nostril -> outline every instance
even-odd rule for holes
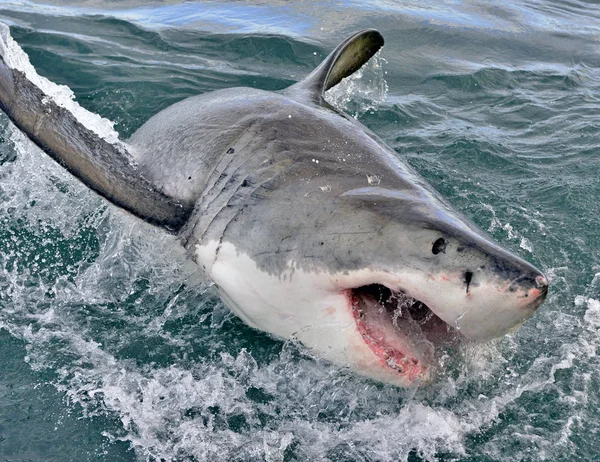
[[[466,290],[467,294],[469,292],[469,288],[472,280],[473,274],[471,271],[466,271],[464,274],[464,280],[466,284]]]
[[[470,271],[466,271],[464,275],[464,279],[467,284],[470,284],[473,276],[473,273]]]

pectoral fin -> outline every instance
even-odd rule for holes
[[[30,72],[26,73],[8,64],[16,59],[8,53],[17,53],[20,60],[27,59],[25,55],[11,39],[7,25],[0,24],[0,107],[18,128],[43,150],[89,187],[116,205],[153,224],[175,231],[182,227],[192,210],[194,204],[178,201],[166,195],[141,175],[125,144],[121,142],[109,142],[87,127],[67,108],[61,106],[32,80],[39,80]]]

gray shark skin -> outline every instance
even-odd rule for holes
[[[544,301],[549,286],[544,275],[532,265],[503,248],[452,207],[373,133],[355,120],[327,105],[322,94],[361,67],[384,44],[381,35],[375,30],[362,31],[347,39],[307,78],[279,93],[246,88],[225,89],[182,100],[152,117],[125,143],[113,144],[100,138],[45,94],[26,74],[7,64],[8,29],[4,25],[0,50],[0,106],[26,135],[91,188],[120,207],[149,222],[177,234],[190,256],[214,283],[225,303],[247,324],[282,338],[295,338],[320,355],[369,377],[405,387],[429,382],[436,367],[436,348],[460,337],[483,342],[502,335],[529,318]]]

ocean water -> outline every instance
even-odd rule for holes
[[[43,154],[0,114],[0,460],[5,461],[455,461],[557,461],[594,460],[600,457],[600,87],[600,7],[592,1],[521,0],[501,3],[482,0],[427,2],[410,0],[312,1],[54,1],[47,3],[0,0],[0,17],[41,75],[71,88],[81,106],[115,122],[115,129],[125,138],[160,109],[189,96],[226,87],[247,86],[271,90],[282,89],[305,76],[346,36],[366,26],[381,30],[387,45],[360,75],[329,95],[330,100],[364,122],[456,206],[502,244],[546,271],[552,286],[545,305],[517,331],[491,344],[462,346],[449,357],[432,385],[416,390],[403,390],[362,378],[314,357],[293,342],[283,342],[248,327],[231,315],[183,254],[174,238],[108,205]]]

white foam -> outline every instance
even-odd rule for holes
[[[124,146],[119,140],[119,135],[114,129],[114,123],[95,114],[81,107],[78,103],[74,101],[74,95],[71,89],[63,85],[58,85],[39,75],[31,64],[27,55],[13,39],[10,34],[9,27],[0,22],[0,55],[5,62],[9,67],[20,71],[34,84],[40,89],[59,106],[64,108],[71,112],[80,123],[93,132],[108,142],[115,145]]]
[[[71,213],[56,213],[61,210],[77,210],[80,217],[85,217],[87,225],[93,225],[102,220],[106,203],[77,180],[56,162],[45,154],[19,130],[7,124],[5,138],[9,139],[16,154],[16,159],[3,165],[0,169],[0,174],[9,181],[3,181],[0,190],[3,208],[29,209],[21,218],[32,224],[42,223],[40,226],[59,227],[64,235],[73,235],[83,223],[76,221]],[[7,120],[3,114],[2,119]],[[35,204],[34,208],[29,204]]]
[[[584,315],[584,321],[592,328],[596,328],[600,327],[600,301],[593,298],[588,298],[580,295],[575,297],[575,306],[588,306]]]
[[[533,248],[531,243],[528,238],[522,237],[521,237],[519,245],[520,247],[521,248],[529,252],[529,253],[533,253]]]
[[[253,350],[226,351],[220,342],[233,321],[240,337],[249,332],[230,317],[224,320],[224,306],[205,307],[197,313],[198,324],[204,315],[215,314],[214,336],[197,339],[179,334],[167,342],[178,355],[163,364],[117,357],[117,345],[137,342],[156,331],[170,321],[182,319],[198,307],[184,301],[191,292],[172,294],[188,273],[178,275],[175,266],[180,260],[159,257],[168,254],[169,244],[159,234],[141,235],[149,229],[118,213],[108,216],[100,253],[91,266],[82,269],[72,282],[63,281],[50,308],[37,305],[45,290],[27,285],[23,275],[5,268],[12,289],[13,313],[0,312],[0,325],[8,328],[12,334],[27,341],[31,367],[55,370],[54,385],[65,393],[73,409],[82,409],[83,416],[107,415],[118,418],[121,428],[103,430],[107,440],[128,442],[141,460],[221,460],[225,459],[282,461],[293,454],[297,460],[406,460],[411,452],[416,452],[425,460],[436,460],[440,451],[459,459],[469,453],[467,438],[494,425],[502,413],[515,407],[524,393],[540,393],[553,382],[557,369],[568,367],[574,356],[567,356],[553,368],[555,359],[542,357],[525,375],[505,377],[507,363],[503,356],[517,349],[515,338],[485,346],[469,345],[455,358],[446,359],[448,368],[459,368],[428,389],[414,392],[378,385],[310,357],[294,343],[286,343],[273,358],[258,360],[260,344],[254,341]],[[103,342],[94,339],[94,332],[101,324],[93,320],[114,304],[112,315],[125,326],[107,333]],[[122,300],[134,292],[141,277],[149,281],[141,300],[145,308],[136,314],[119,309]],[[182,351],[189,350],[194,340],[212,346],[217,355],[192,362],[183,361]],[[502,456],[502,441],[493,440],[487,446],[486,452]],[[476,392],[471,396],[463,391],[470,387]]]

